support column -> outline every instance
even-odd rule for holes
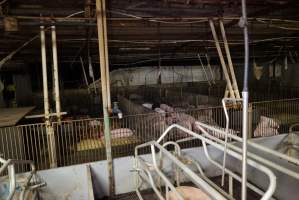
[[[53,63],[53,73],[55,96],[56,112],[57,120],[60,124],[61,120],[61,106],[60,99],[59,82],[58,64],[57,48],[56,31],[56,30],[55,26],[51,26],[52,45]]]
[[[106,156],[108,165],[109,181],[109,188],[110,196],[114,196],[114,185],[113,164],[112,160],[111,143],[110,126],[108,110],[109,109],[108,104],[107,77],[107,55],[105,49],[106,49],[105,44],[105,30],[104,19],[105,7],[104,0],[96,0],[96,12],[97,20],[98,38],[100,63],[101,77],[102,99],[103,103],[104,125],[105,144],[106,146]]]
[[[40,26],[40,31],[41,47],[42,65],[43,85],[44,106],[44,112],[46,128],[47,137],[48,149],[48,153],[50,165],[51,168],[57,167],[56,150],[54,132],[53,128],[50,122],[49,105],[48,89],[47,70],[46,51],[46,47],[45,30],[44,26]]]
[[[106,77],[107,85],[106,83],[107,89],[108,112],[110,113],[112,112],[111,105],[111,96],[110,83],[110,79],[109,62],[109,56],[108,45],[107,28],[106,11],[106,0],[102,0],[103,14],[104,33],[104,38],[105,52],[106,70]]]

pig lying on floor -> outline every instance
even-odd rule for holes
[[[132,136],[133,135],[133,131],[131,129],[125,128],[118,128],[120,129],[115,129],[111,130],[111,139],[121,138],[128,137]],[[102,132],[100,137],[103,138],[104,138],[104,134]]]

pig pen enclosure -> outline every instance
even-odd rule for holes
[[[4,157],[12,157],[18,159],[26,159],[33,160],[36,164],[38,169],[46,169],[54,167],[58,167],[102,160],[106,160],[105,143],[103,125],[104,123],[102,118],[92,118],[88,119],[70,120],[60,122],[52,122],[49,127],[42,123],[0,128],[0,137],[1,144],[0,149]],[[186,105],[172,103],[164,99],[160,102],[156,102],[152,105],[141,96],[129,94],[128,96],[118,96],[119,107],[124,114],[122,118],[116,117],[110,117],[112,158],[134,155],[134,150],[137,145],[157,139],[167,127],[173,124],[178,124],[201,135],[201,133],[195,122],[202,122],[224,130],[226,120],[222,106],[209,104],[192,104],[192,98]],[[299,122],[299,99],[287,99],[280,100],[257,102],[250,103],[249,108],[249,126],[251,137],[262,137],[271,136],[284,133],[288,133],[290,127]],[[228,110],[230,121],[229,132],[240,136],[242,125],[241,115],[242,111],[242,106],[230,106]],[[185,137],[184,133],[177,132],[169,133],[167,140],[175,140]],[[183,143],[182,148],[197,147],[201,145],[197,140]],[[48,127],[52,130],[53,135],[47,134],[46,130]],[[17,171],[27,171],[23,168],[18,168]],[[210,133],[220,138],[222,137],[214,133]],[[141,153],[149,153],[145,151]]]

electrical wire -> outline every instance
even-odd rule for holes
[[[139,16],[132,14],[127,13],[123,11],[109,10],[108,12],[112,13],[113,14],[118,14],[124,16],[133,18],[137,19],[142,20],[153,22],[159,23],[170,24],[187,24],[202,23],[207,21],[207,19],[205,19],[194,21],[174,21],[176,22],[168,21],[152,19],[148,19],[145,17]]]
[[[159,42],[158,40],[144,40],[140,41],[128,40],[109,40],[110,43],[122,43],[141,44],[151,44],[155,45],[160,43],[161,44],[174,44],[181,43],[200,42],[205,42],[214,43],[214,41],[212,40],[197,39],[195,40],[163,40]],[[270,38],[255,40],[250,41],[249,44],[255,44],[267,42],[280,41],[285,42],[292,41],[298,39],[299,39],[299,37],[273,37],[275,38]],[[84,38],[76,38],[72,39],[65,39],[57,40],[60,42],[65,42],[82,41],[87,40]],[[243,45],[243,40],[231,40],[232,42],[227,43],[230,45]],[[92,38],[89,40],[93,41],[97,41],[97,38]],[[219,43],[223,44],[224,43],[223,41],[219,41]]]
[[[276,28],[286,30],[295,31],[299,31],[299,28],[293,27],[288,27],[276,25],[273,24],[260,19],[255,20],[261,23],[266,24],[270,27],[272,28]]]
[[[0,69],[2,68],[7,61],[11,60],[13,56],[21,50],[32,42],[36,39],[40,37],[38,33],[37,35],[36,35],[27,41],[19,47],[13,51],[8,55],[2,59],[0,61]],[[85,12],[83,11],[78,11],[80,12],[73,13],[65,17],[66,18],[70,18],[74,16]],[[50,27],[48,27],[44,30],[46,31],[50,29]]]

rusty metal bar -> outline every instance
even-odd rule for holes
[[[80,61],[83,74],[84,78],[84,81],[86,85],[88,92],[90,95],[90,90],[87,77],[85,70],[84,63],[82,58],[80,55]],[[96,88],[95,89],[96,91]]]
[[[44,26],[40,26],[40,31],[41,47],[42,65],[43,84],[43,89],[44,107],[45,119],[48,120],[49,120],[49,104],[48,89],[47,72],[46,47],[45,29],[45,27]]]
[[[103,103],[104,125],[104,133],[105,137],[106,153],[108,166],[109,178],[109,188],[110,196],[114,196],[114,183],[113,164],[112,160],[111,143],[110,126],[108,108],[109,110],[108,103],[107,78],[107,67],[106,65],[107,63],[105,51],[105,25],[104,18],[105,20],[104,13],[106,12],[105,3],[102,2],[106,0],[96,0],[96,8],[97,24],[98,34],[99,52],[101,72],[101,79],[102,97]]]
[[[209,22],[212,33],[215,43],[216,48],[218,53],[222,68],[227,84],[228,89],[229,89],[231,99],[232,98],[236,98],[232,85],[228,71],[223,55],[220,45],[215,28],[214,23],[212,20],[209,20]]]
[[[229,70],[232,80],[232,86],[235,93],[236,98],[240,99],[240,95],[236,78],[234,70],[234,66],[233,65],[232,60],[228,43],[225,31],[224,25],[222,20],[220,20],[219,23],[220,23],[220,27],[224,44],[226,54],[228,62]]]
[[[52,47],[53,63],[53,73],[55,97],[56,114],[58,122],[61,122],[61,107],[60,98],[59,81],[58,63],[57,48],[56,32],[56,28],[55,26],[51,26]]]
[[[109,63],[109,56],[108,43],[107,30],[107,26],[106,9],[106,0],[102,0],[103,13],[103,17],[104,33],[104,41],[105,49],[104,47],[105,52],[106,70],[107,92],[108,109],[109,113],[112,111],[111,108],[111,97],[110,84],[110,80]]]
[[[48,91],[47,70],[46,51],[46,45],[45,30],[44,26],[41,26],[40,29],[41,47],[42,63],[43,83],[44,106],[45,118],[46,130],[47,134],[48,150],[49,160],[51,167],[55,167],[57,166],[56,153],[56,149],[54,133],[53,129],[50,122],[49,105]]]

